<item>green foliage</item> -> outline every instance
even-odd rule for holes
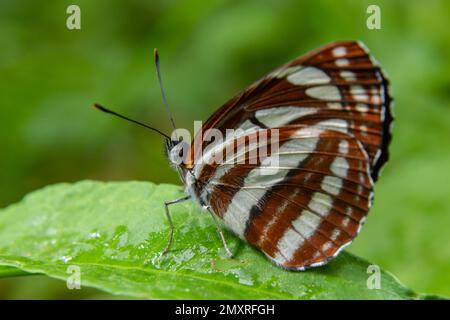
[[[226,235],[237,258],[231,259],[227,258],[210,217],[189,203],[172,207],[176,229],[174,245],[167,255],[161,257],[160,252],[166,243],[168,231],[162,208],[162,201],[180,196],[179,187],[138,182],[116,183],[104,183],[88,181],[72,185],[66,184],[51,186],[28,195],[23,201],[0,211],[0,264],[18,268],[0,267],[0,276],[18,275],[25,272],[45,274],[53,278],[68,279],[67,266],[80,266],[82,285],[94,287],[111,293],[143,298],[232,299],[403,299],[419,298],[416,294],[403,286],[390,274],[381,272],[381,290],[369,290],[366,283],[369,276],[367,272],[368,262],[345,252],[326,266],[304,272],[289,272],[273,265],[262,254],[251,248],[230,233]]]
[[[11,277],[26,275],[30,274],[20,269],[8,266],[0,266],[0,278]]]

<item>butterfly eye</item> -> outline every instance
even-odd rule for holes
[[[181,148],[178,154],[181,159],[183,156],[183,148]]]

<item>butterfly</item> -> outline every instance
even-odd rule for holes
[[[227,253],[231,256],[218,220],[238,236],[262,252],[275,264],[288,270],[300,270],[323,265],[335,257],[358,235],[373,201],[373,186],[388,158],[388,146],[391,140],[391,127],[393,120],[388,82],[379,65],[361,42],[341,41],[323,46],[272,71],[224,104],[207,120],[191,142],[163,134],[166,138],[165,148],[170,163],[178,170],[187,195],[179,199],[165,203],[165,210],[170,226],[169,240],[163,252],[167,252],[172,241],[173,229],[169,206],[190,199],[212,214]],[[226,137],[218,143],[204,138],[204,133],[212,130],[221,133]],[[264,131],[267,137],[276,137],[276,149],[272,139],[261,140],[254,135]],[[252,149],[268,150],[264,157],[255,157]],[[159,71],[159,59],[156,53],[157,69],[164,101],[165,97]],[[225,161],[214,161],[218,155],[233,155]],[[262,170],[273,170],[274,174],[263,174]],[[225,135],[232,128],[237,134]],[[96,104],[103,111],[114,113]],[[246,139],[257,143],[245,144]],[[230,161],[239,157],[242,161]]]

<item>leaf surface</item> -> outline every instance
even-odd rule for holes
[[[408,299],[421,297],[402,285],[389,273],[381,271],[381,289],[369,289],[367,283],[373,279],[373,274],[368,272],[369,262],[345,252],[325,266],[302,272],[286,271],[272,264],[262,254],[234,236],[231,232],[224,233],[236,258],[230,260],[226,255],[210,215],[200,210],[195,204],[189,202],[170,206],[175,226],[174,240],[171,250],[164,256],[159,255],[168,238],[168,224],[164,215],[163,202],[183,196],[181,187],[170,185],[157,185],[145,182],[120,182],[108,183],[88,181],[72,184],[57,184],[31,193],[20,202],[0,210],[0,265],[13,267],[0,269],[0,273],[18,269],[30,273],[41,273],[64,280],[74,276],[74,265],[80,272],[81,285],[97,288],[113,294],[140,298],[207,299]]]

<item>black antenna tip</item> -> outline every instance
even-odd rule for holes
[[[99,104],[97,103],[95,103],[91,106],[94,108],[104,112],[109,112],[109,110],[108,110]]]
[[[94,108],[109,114],[111,114],[118,117],[131,122],[147,128],[158,133],[166,138],[170,140],[172,138],[166,134],[155,128],[149,126],[145,124],[135,120],[122,115],[108,109],[100,105],[100,104],[95,103],[91,106]]]
[[[158,50],[157,48],[154,48],[154,56],[155,62],[158,62],[159,61],[159,57]]]

